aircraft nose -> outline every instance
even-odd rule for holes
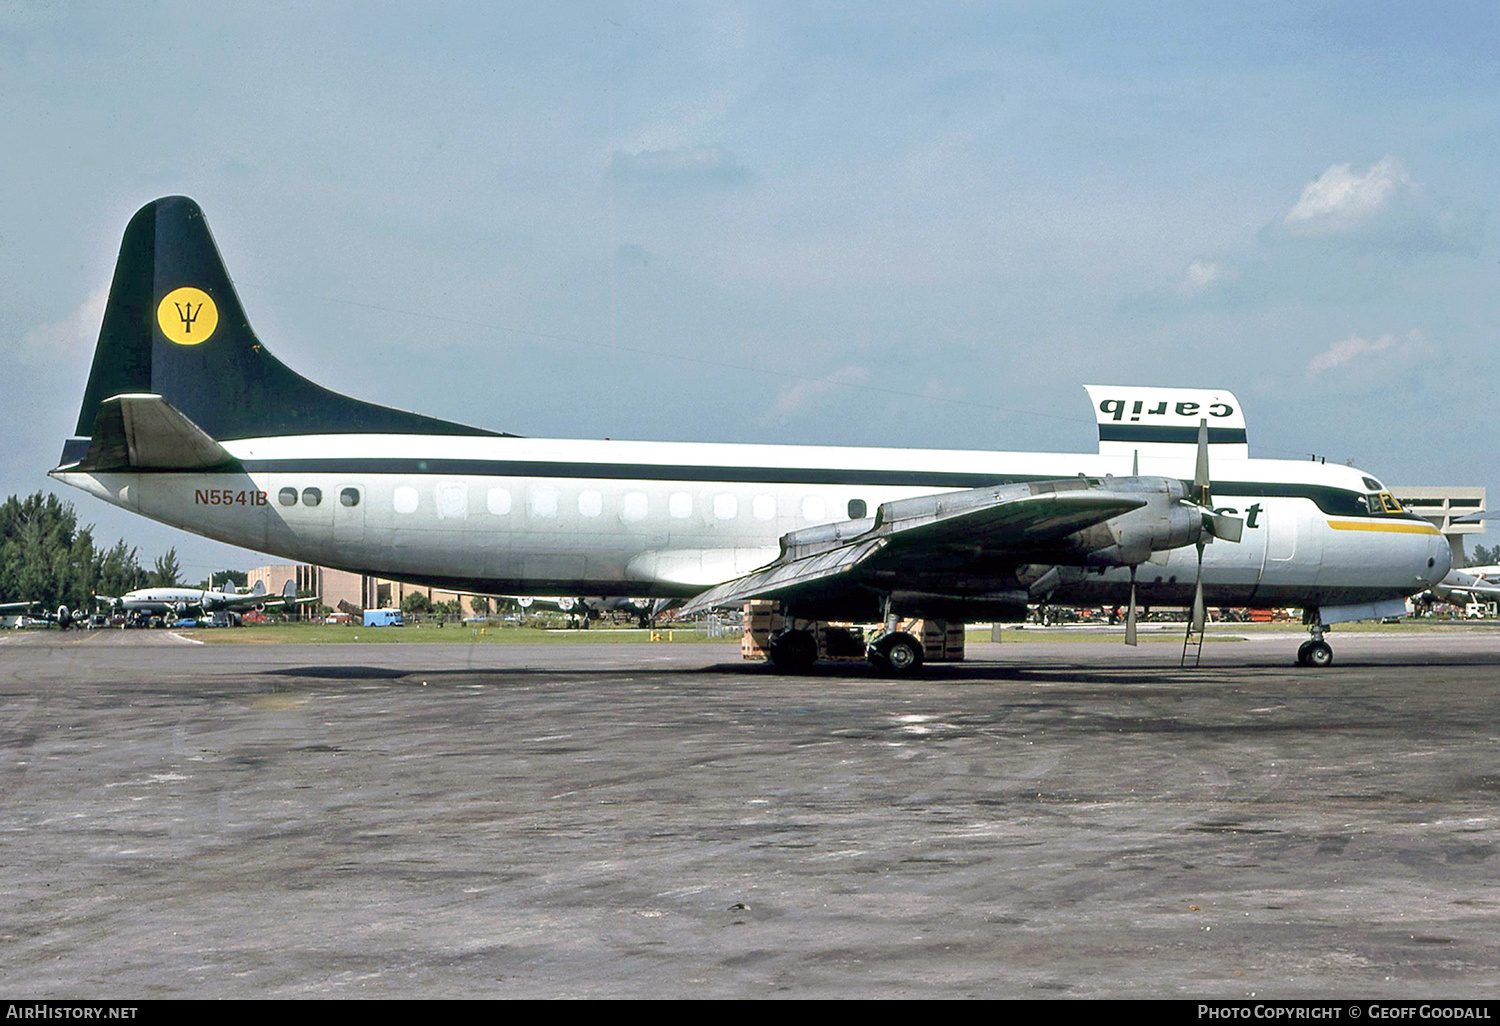
[[[1453,553],[1445,537],[1440,534],[1434,534],[1430,539],[1425,564],[1418,573],[1418,578],[1425,588],[1443,580],[1451,568]]]

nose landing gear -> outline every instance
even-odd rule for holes
[[[1312,618],[1308,625],[1312,638],[1299,647],[1297,655],[1297,665],[1318,668],[1325,668],[1333,664],[1333,653],[1331,647],[1324,639],[1325,626],[1321,623],[1316,610],[1308,610]]]

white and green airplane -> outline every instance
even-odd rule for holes
[[[317,385],[280,363],[253,332],[199,206],[182,196],[144,206],[126,230],[77,427],[51,476],[126,509],[207,537],[296,560],[471,593],[620,596],[687,600],[690,610],[766,597],[797,618],[770,641],[773,659],[781,669],[803,669],[817,653],[798,621],[834,619],[885,623],[868,646],[872,663],[891,672],[911,672],[923,662],[920,641],[896,628],[902,617],[931,617],[963,622],[1020,619],[1029,603],[1128,604],[1131,641],[1136,606],[1191,606],[1200,625],[1205,605],[1303,606],[1312,637],[1298,651],[1303,664],[1331,663],[1324,628],[1348,620],[1400,615],[1406,597],[1443,579],[1451,553],[1434,526],[1402,509],[1376,477],[1350,467],[1248,458],[1243,412],[1229,391],[1089,386],[1101,434],[1099,453],[1000,452],[525,438],[362,402]]]
[[[94,601],[139,622],[170,615],[182,616],[192,613],[221,613],[235,614],[254,608],[268,608],[316,602],[315,598],[297,599],[294,582],[288,581],[280,596],[269,593],[262,582],[257,581],[254,588],[245,592],[176,586],[157,586],[133,590],[117,597],[95,594]]]

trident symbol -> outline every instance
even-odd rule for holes
[[[193,323],[197,320],[203,304],[199,303],[195,310],[191,302],[186,303],[186,310],[184,310],[184,304],[173,301],[179,317],[183,324],[185,334],[190,334]]]

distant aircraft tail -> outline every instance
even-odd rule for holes
[[[277,360],[258,339],[250,325],[200,208],[193,200],[176,195],[143,206],[126,227],[74,440],[64,448],[63,464],[74,463],[86,456],[106,401],[121,395],[158,396],[213,440],[297,434],[358,433],[489,435],[493,432],[357,400],[312,383]]]

